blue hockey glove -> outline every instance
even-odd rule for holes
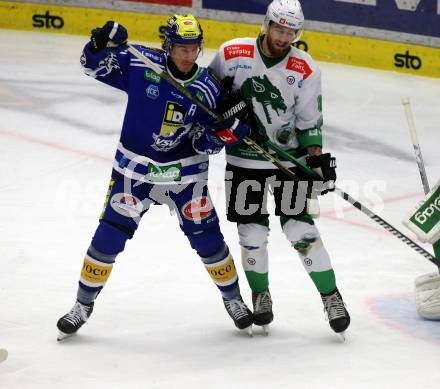
[[[249,126],[235,117],[230,118],[225,120],[218,123],[214,123],[209,126],[215,133],[218,138],[226,145],[233,145],[238,143],[242,141],[250,132]]]
[[[323,153],[325,154],[309,156],[306,159],[306,161],[308,166],[315,169],[320,169],[322,173],[322,178],[323,184],[319,191],[321,195],[323,195],[329,192],[335,190],[336,173],[336,158],[332,157],[330,153]]]
[[[200,125],[197,125],[195,133],[192,141],[194,150],[200,154],[216,154],[220,152],[224,146],[224,144],[217,136],[213,131]]]
[[[126,43],[128,38],[128,34],[126,28],[118,23],[113,21],[107,21],[102,28],[96,28],[92,30],[91,35],[91,42],[90,49],[92,53],[96,53],[106,48],[118,47]]]

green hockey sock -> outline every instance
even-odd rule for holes
[[[269,285],[268,278],[268,273],[259,273],[252,271],[245,271],[245,274],[247,278],[248,282],[249,285],[252,291],[257,292],[261,292],[267,290]]]
[[[316,287],[320,293],[326,294],[331,292],[336,289],[336,283],[334,271],[332,269],[320,272],[313,272],[309,273],[310,276]]]

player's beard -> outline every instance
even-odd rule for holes
[[[280,58],[286,55],[290,48],[290,44],[289,44],[284,48],[277,47],[274,43],[270,35],[266,35],[266,39],[267,47],[271,56],[275,58]]]

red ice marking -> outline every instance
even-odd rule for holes
[[[77,149],[75,149],[59,144],[51,142],[31,136],[0,130],[0,135],[7,136],[17,139],[25,141],[30,143],[34,143],[56,149],[68,152],[77,155],[85,156],[93,159],[105,161],[105,162],[112,161],[112,158],[101,156],[97,154],[92,153]]]
[[[440,331],[438,325],[438,321],[431,321],[422,319],[417,315],[416,310],[413,293],[402,293],[400,294],[387,294],[375,297],[368,298],[365,303],[373,316],[385,325],[394,331],[398,331],[407,336],[425,341],[430,343],[440,345]]]

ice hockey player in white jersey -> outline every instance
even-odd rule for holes
[[[323,176],[320,194],[324,194],[334,189],[336,161],[329,153],[322,153],[322,115],[321,72],[309,54],[291,45],[299,40],[303,29],[304,18],[300,3],[296,0],[273,0],[268,7],[261,33],[257,38],[240,38],[223,43],[209,66],[225,87],[230,88],[232,96],[239,95],[247,104],[254,139],[263,142],[268,139],[298,158],[304,158],[310,167],[321,169]],[[292,181],[263,157],[243,143],[227,147],[226,186],[229,192],[227,210],[228,220],[236,223],[242,252],[242,263],[253,294],[254,324],[266,327],[273,320],[272,299],[269,290],[268,267],[268,248],[269,220],[265,202],[270,180],[276,179],[272,184],[275,203],[275,215],[279,216],[283,232],[299,256],[321,296],[331,328],[336,332],[342,334],[350,324],[350,318],[340,293],[337,289],[335,275],[329,257],[314,221],[301,201],[308,193],[309,189],[302,190],[300,184],[293,185],[293,192],[287,198],[291,203],[286,206],[283,194],[292,187]],[[241,206],[249,203],[257,208],[251,213]],[[291,169],[295,165],[286,161],[285,165]],[[242,184],[247,181],[253,184],[251,188]],[[293,169],[300,177],[302,172]]]
[[[115,156],[110,183],[104,209],[97,228],[84,259],[75,304],[69,312],[59,319],[57,326],[60,332],[59,340],[75,333],[88,319],[93,311],[95,299],[106,284],[118,254],[124,250],[126,242],[134,236],[141,218],[148,212],[151,205],[165,204],[175,211],[182,231],[200,258],[222,295],[224,306],[238,328],[243,329],[252,326],[252,314],[241,298],[234,262],[220,230],[218,218],[210,197],[207,184],[208,170],[208,155],[219,152],[224,144],[217,135],[218,131],[229,131],[238,142],[249,132],[249,127],[235,119],[230,123],[212,124],[213,119],[202,110],[191,100],[132,54],[126,50],[127,32],[123,26],[110,20],[103,27],[93,30],[91,39],[84,48],[81,62],[87,75],[127,93],[128,101],[119,143]],[[168,22],[163,51],[136,45],[135,48],[182,84],[197,98],[203,100],[211,109],[215,109],[222,98],[222,91],[219,83],[206,69],[198,66],[196,60],[203,46],[203,34],[200,24],[192,15],[174,15]],[[157,260],[146,249],[145,260],[153,262]]]

